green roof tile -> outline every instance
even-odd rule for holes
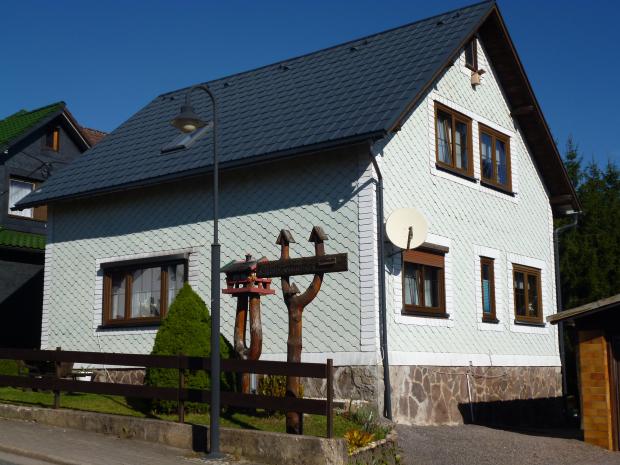
[[[44,250],[46,239],[44,235],[28,233],[0,228],[0,247],[4,246],[11,247],[26,248]]]
[[[30,111],[25,110],[21,110],[6,118],[0,121],[0,147],[4,147],[16,138],[20,136],[35,125],[56,112],[60,110],[65,106],[64,102],[58,102],[53,104]]]

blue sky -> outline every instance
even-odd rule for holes
[[[71,111],[83,125],[110,131],[160,93],[277,61],[390,28],[473,3],[466,0],[417,1],[375,0],[315,0],[137,1],[41,1],[22,0],[5,3],[0,37],[4,43],[0,79],[0,118],[23,108],[34,108],[59,100],[66,100]],[[604,163],[609,159],[620,162],[619,116],[620,36],[617,20],[620,16],[620,2],[609,0],[574,1],[542,0],[502,0],[499,5],[546,117],[562,152],[569,134],[573,135],[585,159]]]

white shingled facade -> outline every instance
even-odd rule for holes
[[[559,366],[556,328],[514,325],[511,264],[532,265],[542,270],[544,316],[555,312],[551,209],[545,187],[480,44],[478,60],[486,73],[477,89],[470,85],[470,71],[464,67],[462,56],[449,68],[414,109],[398,133],[392,136],[378,153],[385,182],[385,215],[401,207],[417,207],[430,221],[429,243],[450,247],[446,259],[447,320],[402,315],[401,256],[387,249],[386,274],[390,362],[395,365]],[[322,225],[329,236],[327,252],[348,252],[349,272],[327,276],[320,295],[304,312],[303,358],[307,361],[323,361],[330,355],[337,365],[380,365],[375,174],[367,153],[330,153],[223,174],[221,198],[221,223],[222,263],[242,258],[246,252],[275,259],[280,252],[274,242],[281,228],[290,229],[297,241],[292,247],[292,256],[313,254],[308,238],[312,225]],[[102,300],[102,263],[129,259],[189,252],[189,281],[207,301],[209,294],[209,246],[212,234],[210,181],[206,178],[54,205],[50,212],[49,237],[46,258],[42,347],[144,353],[151,349],[156,329],[100,329]],[[435,169],[434,100],[473,118],[474,176],[480,180],[477,123],[482,123],[510,136],[513,197]],[[277,283],[277,295],[263,297],[263,359],[285,359],[287,316]],[[498,325],[481,322],[479,256],[495,257]],[[234,299],[223,295],[222,333],[231,338],[234,321]],[[310,278],[294,278],[302,289]]]

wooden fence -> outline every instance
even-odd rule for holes
[[[60,391],[124,396],[128,397],[177,401],[179,422],[184,422],[185,402],[210,403],[210,391],[185,388],[185,370],[199,370],[210,371],[210,358],[180,355],[176,356],[88,352],[54,350],[0,349],[0,359],[8,359],[31,362],[51,362],[55,364],[55,373],[50,376],[18,376],[0,375],[0,386],[48,390],[54,392],[54,408],[60,408]],[[307,399],[292,397],[280,397],[225,391],[221,391],[221,404],[228,406],[315,414],[327,416],[327,437],[333,437],[333,360],[328,359],[326,364],[312,363],[294,363],[270,361],[256,361],[232,359],[221,359],[221,372],[248,373],[293,376],[327,379],[326,399]],[[62,362],[109,366],[177,369],[179,382],[178,387],[163,387],[74,380],[60,377]]]

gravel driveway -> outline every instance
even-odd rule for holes
[[[533,435],[488,428],[474,425],[426,427],[397,425],[399,447],[402,449],[403,465],[616,465],[620,465],[620,452],[610,452],[574,439],[566,439]]]

